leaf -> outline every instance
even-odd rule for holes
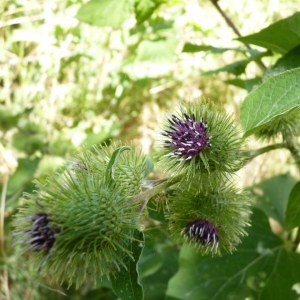
[[[171,62],[174,60],[175,56],[175,52],[177,44],[175,40],[171,39],[160,39],[162,40],[152,41],[145,40],[140,43],[137,50],[137,54],[136,61],[141,62],[149,62],[154,64],[167,63]]]
[[[298,182],[293,188],[290,194],[287,206],[285,218],[286,228],[288,230],[290,230],[298,226],[300,226],[300,182]]]
[[[245,99],[241,107],[240,116],[241,124],[245,132],[244,136],[246,137],[254,133],[262,128],[277,117],[289,112],[300,105],[300,68],[296,68],[279,74],[272,77],[259,86],[258,88],[249,93],[249,94]]]
[[[123,270],[117,273],[115,277],[111,277],[112,288],[115,293],[120,299],[125,300],[142,300],[144,296],[143,295],[143,286],[139,283],[138,278],[139,274],[137,266],[143,249],[144,243],[144,235],[142,231],[135,230],[133,235],[134,241],[132,241],[129,247],[130,250],[134,259],[134,261],[130,259],[127,265],[127,270],[123,269]]]
[[[299,68],[300,66],[300,45],[299,45],[288,52],[277,61],[274,66],[272,66],[268,73],[276,71],[277,73],[282,72],[296,68]]]
[[[127,150],[131,150],[131,147],[127,146],[124,146],[117,148],[113,153],[111,158],[107,166],[106,170],[105,179],[106,177],[106,182],[111,182],[109,181],[114,180],[114,174],[116,165],[119,157],[122,152]]]
[[[252,61],[249,59],[245,60],[243,60],[237,61],[231,64],[227,65],[226,66],[215,70],[207,71],[202,74],[207,75],[217,74],[221,72],[226,72],[231,73],[237,76],[240,75],[245,72],[245,70],[246,66]]]
[[[161,4],[166,1],[162,0],[136,0],[135,3],[135,15],[137,20],[137,24],[140,24],[150,18],[153,13],[159,6]]]
[[[295,186],[296,179],[289,174],[280,174],[282,175],[277,175],[269,179],[263,181],[253,186],[249,189],[255,199],[255,207],[263,211],[267,216],[272,218],[276,220],[284,227],[285,223],[284,224],[286,209],[291,189]]]
[[[173,276],[178,269],[178,249],[171,240],[167,237],[165,232],[166,228],[162,227],[149,227],[147,229],[145,246],[140,260],[139,267],[141,271],[141,281],[143,285],[145,293],[145,300],[151,300],[164,299],[169,279]]]
[[[283,241],[271,232],[266,216],[260,211],[255,209],[252,218],[252,226],[248,230],[248,237],[244,238],[241,244],[235,253],[213,258],[208,256],[202,256],[198,254],[191,248],[183,247],[180,254],[180,268],[176,275],[170,280],[167,292],[167,299],[200,300],[249,299],[262,299],[266,300],[283,299],[295,300],[299,298],[292,288],[294,284],[299,282],[300,274],[300,255],[286,250]]]
[[[223,53],[227,51],[235,51],[244,53],[253,52],[253,54],[261,53],[258,51],[253,49],[249,50],[250,49],[234,48],[224,48],[214,47],[210,45],[200,45],[189,43],[185,43],[184,48],[183,46],[182,52],[184,52],[191,53],[204,51],[205,52],[209,51],[213,53],[219,53],[219,54]]]
[[[300,12],[297,12],[292,16],[274,23],[257,33],[242,37],[237,39],[243,43],[252,44],[266,48],[279,53],[283,54],[287,52],[295,47],[300,44]]]
[[[233,85],[239,87],[248,91],[249,92],[251,92],[254,86],[256,86],[260,84],[262,79],[260,78],[262,77],[256,77],[256,78],[244,80],[239,78],[233,79],[228,80],[224,81],[225,83]]]
[[[134,8],[134,0],[92,0],[82,6],[78,11],[76,16],[79,20],[95,26],[105,26],[118,27],[126,20],[130,17],[133,12]]]

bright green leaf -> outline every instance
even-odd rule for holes
[[[262,299],[266,300],[283,299],[295,300],[299,297],[292,288],[294,284],[299,282],[300,274],[300,255],[286,250],[283,241],[278,237],[272,233],[266,216],[258,210],[254,210],[252,218],[252,227],[248,228],[248,235],[242,242],[235,253],[225,255],[221,257],[202,256],[191,248],[183,247],[180,254],[180,267],[178,273],[170,280],[167,294],[170,298],[166,299],[199,300],[249,299]]]
[[[256,77],[256,78],[244,80],[239,78],[233,79],[228,80],[224,81],[225,83],[233,85],[239,87],[248,91],[249,92],[251,92],[254,86],[258,86],[261,82],[261,78],[260,77]]]
[[[284,227],[284,222],[286,209],[289,197],[290,192],[294,185],[295,185],[296,179],[289,174],[281,174],[273,177],[269,179],[261,181],[261,182],[253,186],[249,190],[253,195],[255,199],[255,206],[264,212],[267,216],[272,218],[276,220]]]
[[[300,44],[300,12],[297,12],[292,16],[274,23],[257,33],[239,38],[237,39],[244,43],[252,44],[266,48],[276,52],[284,54],[295,47]]]
[[[136,61],[143,62],[149,62],[154,64],[167,63],[171,62],[174,60],[175,56],[175,52],[177,44],[175,40],[171,39],[161,39],[163,40],[151,41],[145,40],[140,43],[137,50],[137,54]]]
[[[130,259],[127,264],[127,270],[122,270],[113,276],[111,276],[111,281],[113,290],[118,297],[123,300],[143,300],[143,290],[142,286],[139,282],[138,278],[139,274],[137,266],[144,246],[144,234],[136,229],[133,236],[136,239],[130,243],[129,250],[131,251],[134,261]]]
[[[77,18],[82,21],[88,23],[92,25],[100,26],[104,26],[119,27],[124,21],[130,17],[134,10],[134,0],[92,0],[81,7],[77,13]]]
[[[135,13],[138,25],[139,24],[150,18],[153,13],[157,8],[158,6],[164,2],[164,0],[136,0],[135,3]]]
[[[242,126],[245,132],[245,136],[248,136],[261,129],[277,117],[286,113],[299,106],[300,104],[300,68],[299,68],[284,72],[272,77],[259,86],[259,87],[251,92],[245,99],[241,107],[240,116]]]
[[[207,75],[217,74],[221,72],[227,72],[233,74],[237,76],[240,75],[245,72],[246,67],[251,60],[240,60],[242,61],[237,61],[231,64],[227,65],[226,66],[215,70],[207,71],[202,74]]]
[[[293,188],[290,194],[287,206],[286,213],[285,224],[286,222],[286,230],[290,230],[298,226],[300,226],[300,182],[298,182]]]

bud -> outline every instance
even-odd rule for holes
[[[188,183],[183,183],[174,190],[170,196],[168,204],[169,210],[168,215],[170,232],[174,239],[192,246],[198,249],[204,254],[210,252],[214,254],[221,254],[223,249],[227,252],[232,252],[240,242],[240,237],[246,234],[245,227],[249,225],[249,215],[251,214],[250,205],[251,201],[245,194],[241,193],[231,185],[220,182],[218,187],[213,188],[209,185],[206,185],[199,191],[196,180],[191,182],[189,191],[186,187]]]
[[[300,108],[298,107],[293,109],[288,112],[283,114],[276,117],[268,123],[263,126],[260,130],[255,133],[256,137],[268,141],[278,137],[278,136],[282,136],[283,138],[293,136],[300,136]]]
[[[71,168],[68,164],[61,174],[51,177],[45,185],[37,183],[38,191],[32,194],[25,194],[26,200],[25,205],[15,217],[15,232],[17,243],[21,245],[23,251],[31,251],[31,261],[42,274],[52,277],[52,281],[60,283],[68,279],[70,286],[74,281],[77,287],[83,283],[88,277],[94,281],[104,275],[110,276],[119,271],[122,267],[126,268],[128,258],[133,259],[130,250],[130,243],[134,240],[133,231],[140,228],[140,203],[131,203],[130,199],[141,191],[144,167],[145,157],[131,150],[124,152],[116,152],[110,147],[96,148],[95,152],[85,151]]]

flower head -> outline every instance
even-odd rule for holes
[[[181,234],[185,239],[185,240],[189,241],[193,243],[199,247],[206,246],[211,246],[213,250],[213,248],[218,248],[218,244],[219,238],[218,230],[214,224],[214,223],[208,221],[204,219],[199,219],[197,218],[190,222],[182,229]]]
[[[75,165],[71,168],[67,165],[62,173],[49,178],[47,183],[43,185],[37,182],[37,192],[30,194],[25,194],[25,204],[15,217],[15,235],[22,252],[31,250],[31,257],[30,262],[35,264],[36,268],[40,270],[41,274],[51,276],[53,281],[58,282],[69,281],[70,286],[75,280],[77,288],[88,278],[94,281],[104,275],[109,276],[126,267],[126,263],[133,258],[130,246],[134,239],[134,232],[140,228],[139,219],[142,215],[139,211],[141,204],[130,202],[131,198],[141,191],[142,182],[145,165],[145,156],[138,154],[134,151],[114,152],[109,146],[102,149],[96,148],[96,153],[85,151],[78,159],[78,165],[84,165],[84,169]],[[113,175],[109,171],[113,170]]]
[[[212,104],[205,102],[196,102],[194,103],[189,103],[184,106],[180,106],[175,112],[165,119],[163,128],[160,132],[158,158],[161,166],[172,175],[182,175],[184,180],[188,180],[196,176],[198,179],[204,175],[209,174],[210,178],[209,184],[213,185],[221,178],[237,171],[241,166],[244,159],[242,150],[243,140],[240,132],[231,119],[231,117],[221,112]],[[200,185],[201,187],[201,180],[199,180]]]
[[[38,251],[41,250],[50,250],[52,247],[55,241],[55,233],[59,231],[54,229],[49,223],[51,221],[48,215],[44,213],[39,212],[33,216],[31,220],[32,224],[31,230],[27,231],[31,236],[30,242],[32,246],[32,250]]]
[[[179,119],[177,116],[173,115],[168,120],[171,125],[169,130],[167,130],[162,134],[168,138],[165,142],[165,147],[167,148],[176,149],[172,154],[179,157],[183,156],[185,160],[191,159],[210,146],[209,140],[211,139],[207,136],[207,124],[203,121],[202,117],[200,121],[196,121],[195,114],[189,115],[185,113],[184,115],[184,119]]]
[[[249,217],[251,213],[250,206],[251,200],[245,194],[241,193],[230,184],[220,181],[218,187],[213,187],[206,185],[199,191],[197,187],[197,182],[193,179],[191,183],[191,187],[188,191],[184,182],[174,189],[169,199],[168,205],[169,211],[167,216],[169,220],[169,228],[172,236],[179,242],[183,242],[196,248],[204,254],[210,252],[214,254],[221,254],[223,250],[228,252],[232,252],[240,242],[240,237],[246,234],[245,227],[249,225]]]

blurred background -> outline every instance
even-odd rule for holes
[[[159,128],[164,112],[171,110],[180,102],[202,97],[222,106],[228,112],[232,113],[239,123],[239,109],[242,101],[248,93],[247,87],[238,88],[232,79],[260,79],[261,71],[254,61],[247,64],[245,71],[223,72],[222,67],[245,58],[245,52],[238,50],[193,51],[184,45],[188,43],[222,48],[245,49],[241,42],[235,41],[236,35],[209,0],[182,0],[152,1],[158,5],[147,18],[136,19],[133,13],[119,26],[104,26],[93,20],[84,20],[82,8],[87,1],[73,0],[1,0],[0,5],[0,171],[1,203],[1,286],[0,299],[60,299],[65,297],[37,282],[37,270],[29,270],[24,259],[16,256],[11,248],[11,220],[16,208],[22,205],[22,192],[31,192],[34,188],[32,181],[36,179],[43,181],[68,159],[72,159],[84,147],[90,149],[92,145],[117,140],[124,142],[133,142],[151,155],[155,141],[155,132]],[[254,33],[274,22],[291,15],[299,9],[299,1],[261,0],[236,1],[232,0],[220,0],[219,4],[243,35]],[[79,294],[75,292],[71,299],[84,299],[90,289],[83,287]],[[265,160],[258,160],[255,169],[268,173]],[[261,59],[267,67],[279,57],[274,56]],[[102,298],[85,298],[96,299],[111,299],[111,291],[103,289]],[[246,170],[241,176],[241,182],[250,182]],[[283,157],[269,158],[272,163],[281,161]],[[10,298],[4,290],[10,292]],[[256,181],[252,176],[251,183]]]

